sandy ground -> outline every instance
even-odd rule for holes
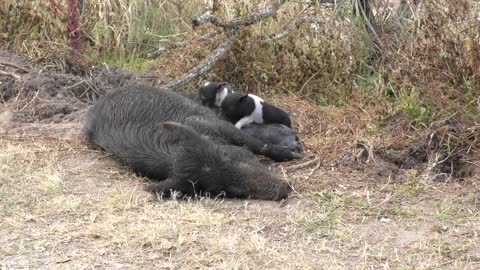
[[[169,200],[155,197],[141,190],[146,180],[136,176],[105,153],[84,144],[81,133],[85,112],[98,96],[119,86],[136,81],[148,83],[143,77],[100,66],[91,75],[72,71],[42,70],[20,57],[5,51],[0,51],[0,69],[19,75],[20,79],[9,76],[0,76],[0,269],[480,269],[480,182],[475,178],[467,178],[461,181],[425,181],[425,174],[416,167],[403,167],[388,158],[372,154],[369,140],[359,141],[355,132],[366,117],[347,110],[321,108],[291,96],[281,96],[273,102],[292,111],[295,118],[294,124],[302,134],[307,151],[304,160],[284,163],[269,163],[273,170],[286,176],[297,192],[284,203],[249,200],[228,200],[216,198],[202,198],[191,201]]]

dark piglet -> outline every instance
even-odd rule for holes
[[[252,94],[244,95],[237,93],[227,94],[222,103],[221,108],[222,114],[239,129],[251,123],[264,124],[282,124],[290,128],[291,128],[291,120],[288,113],[266,102],[257,96]]]
[[[295,131],[282,124],[260,124],[252,123],[252,124],[242,127],[241,131],[260,140],[265,143],[277,145],[284,147],[292,151],[303,153],[304,147],[302,143],[296,134]]]

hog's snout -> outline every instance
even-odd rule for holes
[[[293,190],[290,185],[286,182],[282,182],[279,186],[274,198],[273,199],[273,200],[278,201],[285,199],[287,199],[289,195]]]

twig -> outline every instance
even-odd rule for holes
[[[315,158],[311,160],[301,164],[300,164],[293,165],[285,168],[288,170],[293,170],[305,167],[320,160],[320,158],[319,157],[315,157]]]
[[[282,39],[287,37],[290,33],[296,31],[302,24],[306,22],[313,23],[325,23],[325,21],[315,17],[311,17],[299,16],[291,23],[285,31],[275,35],[272,37],[263,41],[263,42],[267,43],[268,42],[276,42]]]
[[[25,68],[14,63],[4,61],[0,61],[0,64],[6,66],[10,66],[21,70],[28,73],[29,71],[29,70]]]
[[[307,179],[317,170],[318,170],[322,163],[320,160],[318,163],[317,161],[317,164],[310,172],[307,177]]]
[[[385,199],[382,201],[371,207],[373,208],[377,208],[382,205],[394,198],[397,195],[395,194],[388,194],[388,192],[385,196]]]
[[[37,90],[33,98],[22,107],[19,111],[20,112],[22,111],[30,104],[36,99],[40,91],[41,90]]]
[[[275,13],[276,13],[279,8],[289,0],[276,0],[275,2],[268,6],[262,9],[261,9],[254,13],[244,16],[238,17],[233,20],[230,22],[225,26],[223,27],[230,27],[228,28],[236,27],[241,26],[239,25],[246,26],[251,25],[257,22],[265,19],[271,16]]]
[[[359,1],[355,1],[355,8],[360,12],[368,32],[370,32],[373,37],[374,41],[374,45],[376,45],[377,53],[378,51],[383,58],[385,55],[383,51],[384,46],[377,32],[379,28],[378,27],[367,0],[363,0],[361,4],[360,5]]]
[[[316,72],[309,78],[307,80],[302,86],[300,90],[300,93],[303,93],[303,90],[310,81],[323,70],[321,69],[320,69]]]
[[[103,90],[98,89],[96,85],[94,85],[94,78],[91,78],[87,83],[91,89],[96,95],[97,93],[97,96],[100,96],[106,92]]]
[[[83,103],[85,103],[85,100],[83,100],[74,93],[73,91],[69,90],[68,90],[72,95],[72,96],[78,100],[79,101]]]
[[[152,59],[156,58],[162,53],[169,50],[181,47],[185,47],[187,44],[184,42],[169,42],[171,43],[167,43],[167,45],[163,47],[158,48],[156,51],[149,53],[147,53],[147,58]]]
[[[217,26],[224,26],[228,24],[224,22],[219,19],[215,16],[210,13],[211,12],[206,12],[197,18],[192,21],[192,24],[194,28],[204,24],[210,23]]]
[[[153,52],[147,53],[146,57],[149,59],[154,59],[160,56],[161,54],[170,50],[179,48],[187,46],[187,42],[168,42],[167,40],[167,45],[162,47],[157,48],[157,50]],[[224,32],[223,30],[218,29],[218,30],[211,32],[197,38],[196,39],[200,41],[206,41],[211,39],[217,35]]]
[[[65,90],[67,90],[79,85],[83,83],[84,83],[88,82],[85,80],[83,80],[79,82],[65,88]]]
[[[24,91],[24,87],[23,84],[22,84],[20,89],[17,94],[15,98],[15,102],[17,102],[20,97],[20,96],[23,92]]]
[[[17,80],[21,80],[21,77],[18,75],[14,73],[8,72],[7,72],[0,70],[0,75],[8,76],[12,77]]]
[[[210,32],[204,35],[199,37],[198,40],[203,41],[209,40],[221,33],[224,31],[220,29],[217,29],[217,30]]]
[[[355,146],[359,147],[363,147],[363,149],[357,155],[351,154],[356,157],[357,161],[361,162],[361,158],[365,150],[367,153],[368,154],[366,163],[368,163],[371,161],[376,162],[374,152],[372,149],[373,148],[371,145],[371,144],[358,141],[358,142],[355,143]]]

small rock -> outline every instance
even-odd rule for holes
[[[386,217],[380,217],[379,221],[383,223],[389,223],[390,221],[390,219]]]
[[[0,125],[5,125],[10,124],[13,117],[13,113],[11,111],[7,110],[0,113]]]

